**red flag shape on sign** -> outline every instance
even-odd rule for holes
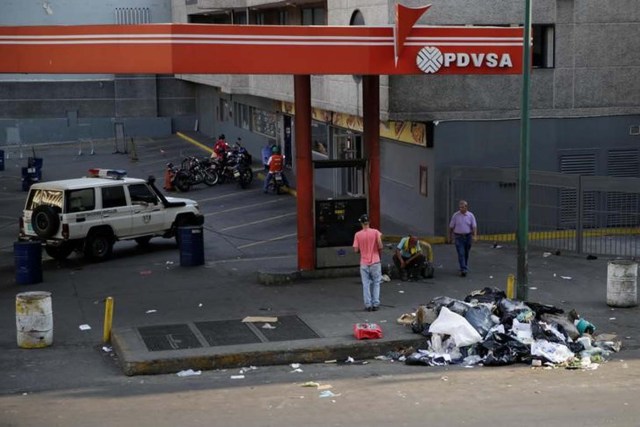
[[[395,13],[394,40],[394,45],[395,61],[396,65],[404,47],[404,43],[415,23],[432,5],[417,7],[408,7],[400,4],[396,4]]]

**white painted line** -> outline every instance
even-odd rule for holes
[[[222,195],[197,200],[199,204],[200,203],[230,197],[238,195],[246,194],[251,192],[255,192],[262,191],[261,189],[255,189],[253,190],[248,190],[240,192],[227,193]],[[225,184],[220,184],[223,185]]]
[[[295,236],[298,234],[296,233],[292,233],[265,240],[251,243],[243,245],[237,247],[237,249],[243,249],[249,247],[271,242],[284,239]]]
[[[260,257],[243,258],[237,259],[238,258],[230,259],[226,259],[213,261],[209,261],[206,263],[207,265],[222,264],[230,263],[245,262],[252,262],[282,259],[294,258],[298,255],[280,255],[282,256]]]
[[[268,204],[280,202],[280,199],[272,200],[272,201],[256,203],[248,205],[245,205],[220,211],[205,214],[205,218],[206,217],[212,216],[217,214],[230,212],[244,209],[258,206],[262,206]]]
[[[242,224],[234,226],[223,228],[216,231],[226,231],[244,227],[248,226],[262,223],[294,215],[296,215],[296,212],[291,212],[293,213],[289,213],[272,217],[267,218]]]

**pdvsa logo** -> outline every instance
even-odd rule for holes
[[[447,68],[454,66],[460,68],[472,67],[477,68],[481,68],[485,67],[492,68],[509,68],[514,67],[509,53],[497,54],[499,53],[458,53],[448,52],[443,54],[437,47],[431,46],[426,46],[419,51],[416,60],[417,65],[420,70],[427,74],[433,74],[438,72],[443,67]]]

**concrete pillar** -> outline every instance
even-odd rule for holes
[[[380,107],[379,84],[379,75],[364,75],[363,80],[363,133],[365,152],[368,159],[368,212],[372,228],[379,228],[381,224],[380,209],[380,132],[379,113]]]

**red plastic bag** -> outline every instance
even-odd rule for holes
[[[358,323],[354,325],[354,334],[355,338],[359,340],[364,339],[378,339],[383,337],[382,329],[378,324],[372,323]]]

